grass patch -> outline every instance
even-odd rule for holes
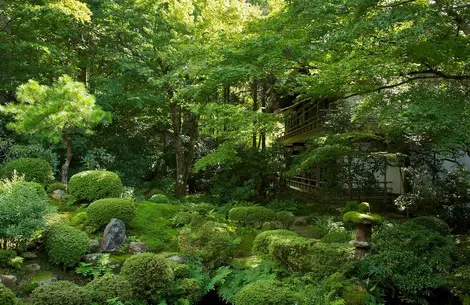
[[[130,235],[136,236],[140,240],[146,243],[152,252],[169,251],[176,251],[178,247],[177,242],[178,232],[173,228],[170,220],[175,214],[179,212],[179,207],[171,204],[159,204],[148,201],[135,203],[136,209],[136,216],[130,223]]]

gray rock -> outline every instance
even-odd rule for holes
[[[1,283],[2,283],[7,287],[11,288],[16,286],[17,279],[16,276],[12,275],[0,275],[0,277]]]
[[[95,252],[100,250],[100,244],[99,240],[93,239],[94,240],[90,240],[90,250],[91,252]]]
[[[149,251],[148,245],[142,242],[131,242],[129,246],[130,253],[137,254],[145,253]]]
[[[92,254],[88,254],[83,257],[83,261],[87,262],[88,263],[95,263],[101,258],[103,254],[101,253],[90,253]]]
[[[24,252],[20,255],[25,259],[34,259],[38,258],[38,255],[36,253],[32,252]]]
[[[57,200],[61,200],[63,196],[66,193],[62,190],[58,189],[59,190],[54,190],[51,196],[53,198]]]
[[[25,266],[26,269],[31,272],[35,272],[40,270],[41,268],[41,266],[39,264],[35,263],[34,264],[30,264]]]
[[[179,256],[172,256],[168,258],[167,259],[167,260],[178,263],[185,263],[186,261],[183,257]]]
[[[57,282],[58,281],[56,277],[52,277],[52,278],[40,281],[38,284],[39,286],[43,286],[48,284]]]
[[[101,250],[104,252],[114,252],[118,250],[122,246],[125,241],[126,237],[126,230],[124,222],[118,219],[114,218],[108,223],[105,229],[103,235],[101,243]]]

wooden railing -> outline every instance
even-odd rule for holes
[[[325,120],[325,115],[318,115],[304,122],[292,127],[288,128],[285,133],[280,139],[282,141],[296,136],[305,133],[317,130],[321,130],[324,126]]]

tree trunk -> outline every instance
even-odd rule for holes
[[[187,183],[191,177],[191,171],[194,159],[194,155],[195,147],[198,137],[198,126],[199,118],[196,114],[189,112],[191,111],[186,111],[186,117],[187,127],[189,139],[189,143],[187,149],[187,153],[185,157],[185,171],[184,178]]]
[[[258,85],[257,80],[254,80],[253,83],[253,89],[252,87],[253,93],[253,112],[256,112],[258,109]],[[252,143],[253,148],[257,148],[257,134],[255,128],[256,121],[254,121],[253,124],[253,140],[252,138],[253,143],[253,145]]]
[[[185,171],[186,169],[185,160],[182,141],[181,134],[181,109],[177,102],[172,102],[171,107],[172,119],[172,123],[174,134],[175,147],[176,165],[176,184],[175,195],[178,197],[184,197],[187,193],[187,184],[185,179],[186,175]]]
[[[264,80],[262,87],[261,106],[262,112],[265,113],[266,111],[267,92],[267,82],[268,81]],[[261,146],[262,150],[265,150],[266,146],[266,133],[265,131],[261,131]]]
[[[66,156],[65,161],[62,167],[62,175],[61,182],[67,185],[68,181],[68,174],[70,165],[72,158],[72,138],[71,134],[67,134],[64,139],[66,146]]]

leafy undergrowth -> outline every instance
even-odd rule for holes
[[[135,203],[136,209],[136,217],[129,223],[130,231],[129,235],[135,236],[139,240],[145,242],[149,247],[150,251],[154,252],[167,251],[176,251],[178,246],[177,243],[178,232],[173,228],[170,220],[179,210],[178,206],[167,204],[159,204],[148,201]]]

